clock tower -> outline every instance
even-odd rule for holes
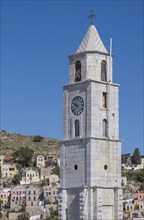
[[[59,220],[122,220],[122,200],[121,177],[121,142],[119,138],[119,106],[118,99],[119,85],[114,83],[112,77],[112,63],[113,55],[107,51],[97,31],[95,26],[91,24],[76,53],[68,56],[69,60],[69,84],[63,86],[64,101],[63,106],[64,113],[63,120],[64,139],[61,143],[60,152],[60,178],[59,201],[58,212]]]

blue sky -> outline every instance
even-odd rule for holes
[[[121,84],[120,91],[120,137],[123,141],[122,146],[123,153],[133,152],[134,148],[139,147],[142,154],[143,152],[143,70],[143,1],[81,1],[6,1],[1,1],[1,129],[11,132],[33,135],[39,134],[43,136],[62,139],[62,86],[68,82],[69,66],[67,55],[75,53],[87,30],[90,23],[87,17],[88,12],[92,7],[96,16],[94,23],[102,39],[105,46],[109,51],[109,38],[113,37],[113,53],[115,55],[113,69],[114,82]]]

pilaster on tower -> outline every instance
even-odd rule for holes
[[[78,49],[75,54],[69,55],[69,83],[63,87],[64,97],[63,111],[64,113],[63,121],[64,135],[64,139],[61,143],[60,152],[61,166],[60,164],[61,185],[59,197],[59,220],[106,220],[122,220],[122,201],[121,178],[121,142],[119,139],[119,103],[118,99],[119,95],[119,85],[112,83],[112,56],[107,51],[94,25],[91,24]]]

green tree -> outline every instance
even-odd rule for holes
[[[0,169],[0,180],[2,177],[2,173]]]
[[[21,179],[21,175],[19,174],[17,174],[13,177],[12,182],[14,185],[18,185],[19,184]]]
[[[135,210],[138,210],[139,209],[139,205],[137,204],[135,204],[134,207]]]
[[[130,181],[135,181],[140,183],[144,183],[144,168],[143,170],[139,170],[127,171],[122,172],[122,176],[126,176],[129,182]]]
[[[16,167],[17,169],[19,174],[22,175],[23,170],[21,165],[18,163],[17,162]]]
[[[2,204],[3,204],[2,200],[0,200],[0,212],[2,209]]]
[[[33,142],[42,142],[42,141],[44,138],[42,136],[38,135],[36,136],[34,136]]]
[[[135,165],[137,165],[141,163],[140,153],[139,148],[135,148],[135,149],[132,156],[132,163]]]
[[[0,212],[0,219],[4,218],[3,217],[3,215],[1,211]]]
[[[34,153],[33,149],[30,149],[27,145],[26,147],[22,147],[14,152],[12,156],[13,156],[14,160],[17,161],[25,167],[25,166],[29,166],[31,162],[32,156],[33,158],[33,153]]]
[[[140,189],[140,190],[144,191],[144,181],[142,184],[141,182]]]
[[[51,204],[51,203],[50,199],[45,199],[44,202],[44,204]]]
[[[27,213],[23,213],[19,215],[18,215],[16,220],[29,220],[29,214]]]
[[[26,204],[22,203],[24,204],[21,204],[21,208],[20,208],[19,212],[26,212]]]
[[[60,166],[56,167],[52,169],[52,173],[57,175],[60,176],[60,167],[58,167]]]
[[[122,164],[126,164],[128,157],[129,159],[130,153],[126,154],[122,154],[121,157],[121,162]]]
[[[47,220],[58,220],[58,207],[55,209],[52,207],[49,208],[50,214],[50,216],[45,219]]]
[[[50,216],[53,217],[58,216],[58,207],[55,209],[52,207],[49,208],[50,212]]]

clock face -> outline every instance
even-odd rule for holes
[[[82,112],[84,108],[84,102],[81,96],[77,96],[73,98],[71,105],[71,110],[74,115],[80,115]]]

